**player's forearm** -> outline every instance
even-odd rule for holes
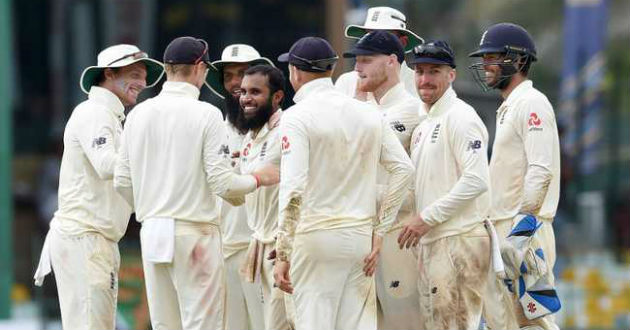
[[[488,184],[486,180],[480,176],[470,173],[464,173],[449,192],[449,193],[437,200],[427,207],[421,212],[421,216],[427,224],[434,226],[449,220],[463,208],[475,199],[488,190]]]
[[[551,170],[542,166],[534,165],[530,165],[526,174],[524,182],[523,202],[521,208],[521,213],[537,214],[542,206],[544,199],[546,195],[553,176]]]
[[[380,206],[376,224],[375,231],[378,235],[383,236],[391,227],[394,222],[402,204],[407,195],[409,185],[412,179],[413,171],[413,167],[410,162],[408,163],[402,163],[391,169],[388,182]]]
[[[292,197],[286,207],[280,211],[280,218],[278,227],[278,231],[276,243],[276,255],[279,261],[290,261],[293,248],[293,242],[297,226],[300,216],[301,203],[302,201],[300,197]]]

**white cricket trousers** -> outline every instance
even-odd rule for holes
[[[382,248],[375,277],[376,283],[376,292],[378,303],[378,330],[407,330],[422,329],[422,325],[420,313],[418,285],[418,267],[417,248],[400,250],[397,240],[402,227],[384,235]]]
[[[194,330],[224,330],[225,296],[225,283],[224,264],[220,231],[218,227],[207,223],[197,223],[175,220],[175,240],[173,261],[169,263],[154,263],[143,260],[143,264],[150,317],[153,330],[175,330],[179,329]]]
[[[120,264],[120,257],[117,243],[108,240],[99,233],[87,233],[75,236],[64,235],[51,228],[49,232],[51,265],[54,272],[57,286],[63,328],[68,330],[91,329],[115,329],[115,322],[118,287],[118,276]]]
[[[295,304],[295,323],[297,330],[354,330],[376,330],[377,322],[376,301],[373,277],[368,277],[363,273],[364,259],[371,252],[372,225],[365,226],[315,231],[295,235],[291,265],[290,278],[294,287],[293,299]]]
[[[474,330],[478,329],[482,312],[482,294],[486,288],[487,276],[490,265],[490,240],[484,226],[480,225],[468,233],[442,238],[428,244],[421,245],[420,252],[420,271],[419,286],[421,315],[423,323],[422,329],[443,329]]]
[[[260,285],[246,281],[240,274],[239,269],[245,261],[247,256],[247,247],[233,254],[225,259],[226,275],[226,280],[227,284],[226,289],[227,296],[226,303],[226,330],[261,330],[264,323],[262,293]]]
[[[273,287],[274,281],[273,274],[274,260],[268,260],[267,256],[275,247],[275,241],[274,243],[263,244],[261,275],[261,283],[260,283],[263,294],[264,309],[264,326],[265,330],[288,330],[292,329],[288,316],[287,305],[291,303],[291,296],[278,288]]]
[[[489,271],[488,285],[484,294],[484,301],[483,316],[486,323],[486,328],[495,330],[504,329],[517,329],[532,326],[537,326],[542,329],[551,330],[560,329],[555,323],[555,319],[553,314],[542,317],[535,320],[528,320],[525,316],[518,300],[518,296],[514,293],[510,293],[503,281],[497,278],[493,271]],[[553,267],[556,259],[555,238],[552,223],[552,219],[546,219],[538,218],[542,221],[542,225],[536,233],[543,249],[546,263],[551,277],[552,285],[554,284],[553,271]],[[513,219],[505,219],[493,222],[495,229],[500,240],[505,240],[511,231],[513,224]]]

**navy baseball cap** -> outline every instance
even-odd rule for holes
[[[354,46],[351,50],[343,54],[343,57],[348,58],[352,58],[361,55],[367,55],[382,54],[387,55],[396,54],[399,63],[402,63],[404,59],[404,53],[403,46],[398,37],[388,31],[382,30],[377,30],[365,34]]]
[[[208,51],[208,45],[205,40],[187,36],[177,38],[170,42],[164,53],[163,62],[166,64],[197,64],[204,61],[209,67],[214,67],[210,61]]]
[[[415,47],[411,53],[409,53],[406,63],[413,69],[416,64],[423,63],[437,64],[444,65],[448,65],[454,68],[456,67],[455,60],[455,56],[453,51],[447,42],[442,40],[432,40]]]
[[[278,57],[278,62],[287,62],[292,65],[303,71],[312,72],[324,72],[332,70],[338,59],[337,55],[328,41],[322,38],[316,37],[305,37],[300,39],[293,44],[288,52],[283,54]]]

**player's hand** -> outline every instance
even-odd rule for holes
[[[260,186],[270,186],[279,183],[280,179],[280,171],[278,166],[271,164],[269,164],[257,170],[252,173],[253,175],[257,175],[260,180]]]
[[[293,290],[292,284],[289,276],[290,264],[288,261],[284,261],[276,260],[274,268],[274,286],[287,293],[292,294]]]
[[[371,252],[368,256],[364,258],[364,266],[363,270],[366,276],[371,276],[375,273],[379,258],[382,245],[382,237],[375,233],[373,233],[372,238],[372,248]]]
[[[234,151],[231,155],[231,158],[239,158],[240,156],[240,151],[236,150],[238,151]]]
[[[424,222],[421,216],[417,216],[406,223],[400,233],[398,239],[399,247],[400,249],[414,247],[419,243],[420,238],[428,232],[432,228]]]

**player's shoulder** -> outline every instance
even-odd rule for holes
[[[521,110],[525,112],[529,112],[532,108],[539,109],[542,111],[548,111],[553,113],[553,108],[549,100],[546,95],[536,88],[535,88],[531,82],[527,86],[523,86],[526,88],[520,92],[519,92],[518,96],[514,102],[514,106],[517,110]]]
[[[94,100],[88,99],[75,106],[70,117],[69,122],[81,122],[97,120],[100,121],[114,121],[115,117],[109,113],[113,110],[108,109],[106,105],[105,105]]]
[[[358,76],[357,72],[353,70],[351,71],[349,71],[342,74],[336,79],[335,84],[336,85],[345,83],[356,80]]]
[[[485,125],[477,112],[471,105],[457,97],[453,105],[454,107],[453,111],[450,112],[449,121],[456,127],[460,128],[464,128],[473,126],[482,127],[485,129]]]

